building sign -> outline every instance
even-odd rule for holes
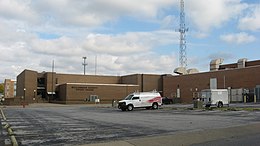
[[[93,91],[99,87],[89,86],[72,86],[72,89],[75,89],[77,91]]]

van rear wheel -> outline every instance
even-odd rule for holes
[[[133,109],[133,105],[128,105],[127,107],[128,111],[132,111]]]
[[[153,109],[158,109],[158,103],[153,103],[152,108]]]
[[[219,107],[217,108],[222,108],[223,107],[223,103],[220,101],[219,101],[217,106]]]

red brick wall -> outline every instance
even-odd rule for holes
[[[260,66],[253,66],[251,67],[250,67],[239,69],[222,70],[218,71],[208,72],[188,75],[166,76],[163,77],[163,86],[164,96],[172,97],[172,95],[176,94],[177,89],[179,85],[179,87],[181,91],[181,100],[182,102],[191,103],[193,99],[193,92],[196,92],[197,87],[197,91],[201,91],[203,89],[208,89],[210,85],[210,78],[217,78],[217,87],[220,88],[225,88],[230,87],[235,89],[238,88],[247,88],[252,89],[256,87],[256,85],[260,85]]]
[[[120,81],[120,77],[114,76],[103,76],[87,75],[83,75],[67,74],[56,74],[56,76],[58,84],[71,83],[96,83],[111,84],[115,84],[119,82]],[[55,80],[56,82],[56,79]]]
[[[25,101],[28,103],[32,102],[34,97],[34,90],[37,90],[37,72],[35,71],[28,70],[24,70],[22,73],[17,76],[17,97],[20,98],[22,97],[20,96],[25,96]],[[26,88],[26,89],[24,92],[24,88]]]
[[[90,97],[90,95],[98,95],[102,103],[111,103],[113,99],[116,100],[120,100],[127,96],[128,94],[132,93],[137,90],[139,86],[137,85],[123,85],[103,84],[64,84],[59,87],[61,89],[59,92],[60,95],[62,100],[66,100],[67,103],[88,103],[84,101],[86,100],[85,99]],[[64,89],[65,87],[65,91]]]
[[[121,83],[124,84],[134,84],[139,85],[139,91],[142,92],[150,91],[155,90],[160,91],[164,90],[162,88],[162,79],[161,75],[145,74],[133,74],[135,75],[122,76],[121,79]]]
[[[155,90],[160,91],[162,92],[163,88],[162,90],[162,76],[160,75],[154,75],[144,74],[143,77],[143,91],[151,91]]]

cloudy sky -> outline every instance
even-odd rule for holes
[[[95,70],[98,75],[123,75],[135,73],[171,74],[174,68],[178,67],[179,41],[179,33],[175,31],[179,28],[179,0],[0,0],[0,50],[1,54],[0,83],[6,78],[15,79],[17,75],[25,69],[35,70],[39,72],[52,70],[52,62],[54,59],[55,65],[55,71],[59,73],[68,73],[83,74],[82,57],[87,56],[87,64],[86,74],[95,74]],[[207,71],[209,67],[210,59],[223,58],[225,63],[232,63],[241,58],[247,58],[250,60],[260,60],[260,0],[185,0],[186,25],[189,29],[187,36],[187,48],[188,68],[197,68],[201,71]]]

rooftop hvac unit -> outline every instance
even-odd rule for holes
[[[243,59],[239,59],[237,63],[237,67],[240,68],[245,68],[246,66],[247,59],[245,58],[241,58]]]
[[[179,67],[175,69],[174,72],[175,73],[181,75],[183,75],[188,74],[186,68],[184,67]]]
[[[211,60],[210,65],[210,71],[217,71],[219,69],[219,65],[223,63],[224,59],[218,58],[220,59]]]
[[[199,73],[198,69],[194,68],[190,69],[188,69],[187,72],[189,74]]]

